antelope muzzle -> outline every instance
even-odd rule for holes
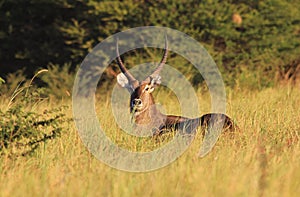
[[[141,110],[143,106],[142,100],[140,99],[133,99],[131,104],[131,108],[134,110]]]

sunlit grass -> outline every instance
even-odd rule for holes
[[[197,135],[191,147],[178,159],[167,167],[149,173],[130,173],[113,169],[99,161],[90,154],[81,141],[74,125],[65,123],[63,126],[65,130],[61,137],[48,142],[40,147],[32,156],[21,157],[12,159],[5,155],[0,158],[0,196],[121,196],[297,196],[300,192],[300,145],[299,141],[300,129],[300,93],[299,89],[281,88],[275,89],[267,89],[260,92],[236,91],[228,91],[227,98],[227,114],[237,122],[242,132],[234,137],[222,135],[213,150],[204,158],[197,158],[202,139],[200,134]],[[112,121],[113,116],[109,114],[109,104],[106,108],[99,102],[98,114],[106,129],[107,134],[111,139],[122,147],[135,151],[148,151],[159,146],[156,142],[149,138],[140,141],[130,135],[122,133]],[[198,95],[204,113],[209,111],[208,95]],[[173,108],[176,115],[178,109],[169,103],[177,103],[173,100],[166,102],[156,97],[171,114]],[[60,102],[51,102],[47,105],[43,104],[37,109],[42,110],[62,104]],[[70,100],[62,103],[72,106]],[[72,113],[70,109],[66,113],[70,118]]]

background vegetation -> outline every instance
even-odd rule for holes
[[[258,1],[254,0],[222,1],[211,0],[207,1],[200,1],[186,0],[182,1],[168,0],[140,0],[112,1],[104,0],[100,1],[88,0],[30,0],[26,1],[18,0],[2,0],[0,6],[0,72],[2,77],[19,69],[24,69],[26,74],[29,78],[40,67],[45,68],[51,65],[70,65],[69,69],[74,70],[93,47],[107,37],[115,33],[132,27],[153,25],[173,28],[181,31],[193,37],[204,45],[217,63],[223,75],[226,84],[232,87],[238,84],[257,89],[274,85],[280,81],[288,82],[289,80],[298,83],[300,57],[300,4],[295,0],[272,0]],[[178,63],[173,66],[185,71],[190,71],[187,64]],[[198,73],[191,73],[196,78]],[[200,81],[194,79],[194,84]],[[109,76],[104,80],[110,80]]]
[[[35,196],[40,195],[49,196],[211,196],[297,196],[300,192],[300,129],[299,124],[300,84],[300,3],[295,0],[236,0],[219,1],[215,0],[198,1],[186,0],[128,0],[124,1],[64,0],[1,0],[0,5],[0,178],[0,196]],[[238,124],[242,132],[233,136],[222,135],[211,153],[201,159],[196,156],[202,141],[201,135],[197,136],[193,144],[183,156],[166,168],[150,173],[127,173],[110,168],[93,157],[83,145],[72,121],[71,96],[74,77],[77,69],[83,59],[94,46],[110,35],[129,28],[148,25],[166,26],[182,31],[202,43],[213,57],[222,73],[227,89],[227,112]],[[97,113],[107,136],[121,147],[134,151],[150,151],[162,145],[149,138],[135,138],[123,132],[115,123],[110,107],[110,86],[119,70],[113,63],[102,78],[103,92],[97,92]],[[201,113],[210,112],[210,95],[204,90],[200,76],[187,61],[175,54],[171,54],[167,62],[183,72],[198,89],[197,93],[201,106]],[[176,98],[162,88],[154,92],[155,100],[161,104],[168,113],[180,112]],[[127,65],[133,65],[158,56],[158,51],[140,49],[125,55]],[[172,139],[172,134],[165,136],[165,142]]]

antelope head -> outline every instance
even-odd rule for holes
[[[162,114],[156,109],[154,99],[152,93],[157,85],[160,85],[161,81],[160,72],[166,62],[168,53],[168,46],[167,39],[165,36],[165,44],[164,53],[162,58],[160,62],[152,74],[147,77],[142,81],[138,81],[126,68],[124,64],[119,55],[118,40],[116,44],[117,62],[121,71],[121,73],[117,76],[117,80],[120,85],[125,88],[129,91],[131,95],[130,100],[130,111],[134,117],[137,124],[142,124],[146,123],[153,122],[153,118],[162,120]]]

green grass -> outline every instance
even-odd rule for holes
[[[48,141],[37,149],[34,154],[23,157],[11,158],[7,155],[2,155],[0,159],[0,196],[121,196],[297,196],[300,192],[300,144],[299,140],[300,134],[300,91],[295,88],[283,87],[262,90],[258,92],[254,91],[228,90],[227,114],[235,119],[242,131],[233,138],[223,134],[213,149],[205,158],[198,158],[197,154],[202,143],[201,134],[197,136],[191,147],[177,160],[165,168],[147,173],[132,173],[120,171],[109,167],[99,161],[90,154],[81,141],[73,124],[63,123],[61,137]],[[143,151],[160,146],[150,139],[145,139],[140,142],[135,138],[124,134],[112,124],[112,117],[109,113],[109,106],[101,108],[102,102],[97,103],[99,117],[107,130],[107,135],[120,145],[129,149]],[[62,104],[71,106],[71,101],[58,102],[50,101],[36,108],[37,111],[42,111],[47,108],[53,108]],[[209,111],[208,95],[199,96],[199,100],[203,103],[203,113]],[[168,112],[176,112],[177,107],[165,106]],[[70,108],[64,110],[68,117],[72,117]],[[168,102],[160,101],[164,105],[168,105]],[[1,110],[5,106],[0,106]]]

